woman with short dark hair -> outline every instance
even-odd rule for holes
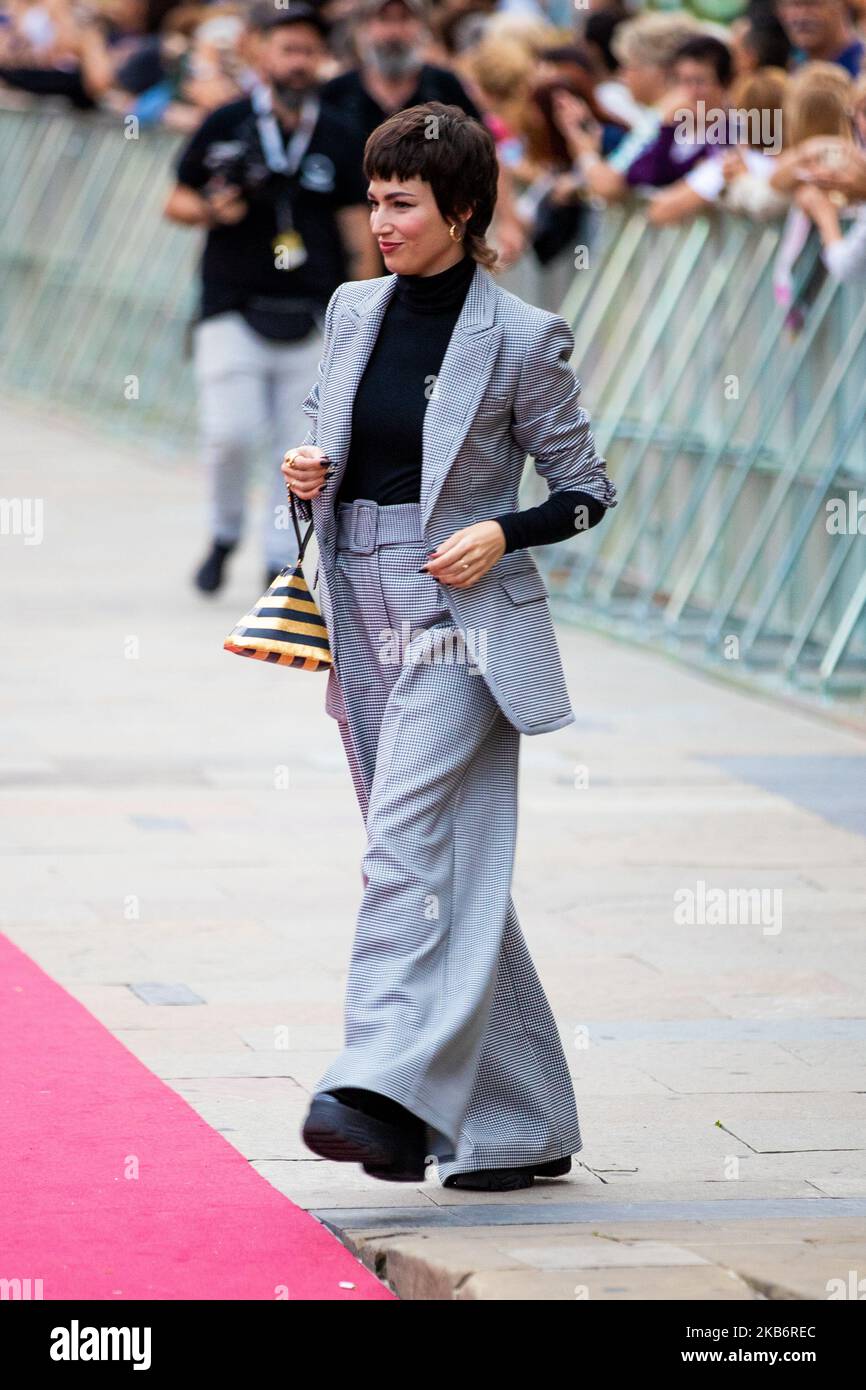
[[[516,827],[519,735],[553,731],[574,721],[542,578],[525,547],[560,540],[597,523],[615,501],[569,362],[575,340],[562,317],[526,304],[494,283],[495,252],[485,241],[496,199],[498,165],[490,132],[457,107],[432,101],[394,114],[374,131],[364,148],[372,226],[390,273],[340,286],[329,303],[320,373],[304,405],[313,425],[303,445],[288,451],[283,467],[287,485],[315,526],[319,550],[320,600],[333,655],[325,707],[338,722],[368,836],[345,1006],[345,1047],[318,1083],[302,1132],[308,1148],[333,1160],[360,1162],[369,1175],[397,1181],[419,1181],[432,1155],[445,1185],[503,1189],[566,1173],[581,1141],[574,1095],[556,1024],[525,944],[510,893]],[[527,451],[551,490],[546,504],[517,512],[518,489]]]

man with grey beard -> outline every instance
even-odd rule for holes
[[[320,93],[323,103],[339,110],[361,136],[363,142],[381,122],[396,111],[433,100],[456,105],[479,121],[481,114],[453,71],[423,62],[423,49],[427,31],[427,0],[361,0],[357,8],[354,36],[359,65],[325,83]]]

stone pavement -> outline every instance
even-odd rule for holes
[[[299,1138],[309,1091],[341,1044],[342,996],[359,893],[363,830],[335,724],[323,713],[324,677],[247,662],[222,652],[221,640],[261,588],[261,558],[251,543],[235,560],[227,590],[207,602],[188,583],[206,541],[200,479],[192,461],[164,459],[18,405],[8,410],[4,496],[43,499],[41,543],[0,535],[3,592],[6,597],[1,928],[296,1203],[312,1211],[406,1299],[822,1299],[866,1294],[866,855],[866,735],[727,686],[657,656],[575,628],[560,630],[577,725],[522,742],[522,800],[514,894],[526,935],[558,1020],[573,1073],[585,1146],[570,1177],[502,1196],[442,1189],[432,1171],[421,1185],[386,1184],[310,1155]]]

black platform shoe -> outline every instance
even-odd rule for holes
[[[303,1142],[314,1152],[331,1160],[358,1162],[372,1175],[395,1181],[422,1181],[425,1174],[426,1146],[426,1125],[396,1102],[377,1093],[351,1088],[339,1088],[332,1092],[323,1092],[314,1096],[302,1130]]]
[[[218,590],[223,582],[223,574],[225,563],[227,558],[235,548],[236,542],[224,542],[217,539],[213,543],[211,550],[194,575],[194,583],[199,590],[204,593],[212,593]]]
[[[443,1187],[471,1190],[498,1191],[508,1191],[531,1187],[537,1177],[559,1177],[569,1173],[572,1162],[570,1154],[563,1158],[523,1167],[476,1170],[452,1174],[443,1180]]]

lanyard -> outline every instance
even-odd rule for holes
[[[266,163],[271,171],[291,176],[295,173],[309,145],[319,114],[319,100],[315,94],[308,95],[303,101],[296,127],[287,145],[284,145],[280,127],[272,108],[272,95],[269,87],[261,83],[253,90],[251,97]]]
[[[295,230],[292,209],[292,187],[290,181],[297,171],[312,138],[320,114],[320,100],[313,90],[302,101],[296,126],[287,145],[273,110],[272,90],[262,82],[251,91],[251,100],[256,119],[262,151],[270,172],[283,176],[277,181],[274,210],[277,218],[279,242],[273,242],[275,248],[290,256],[291,260],[285,268],[294,269],[308,258],[301,236]]]

